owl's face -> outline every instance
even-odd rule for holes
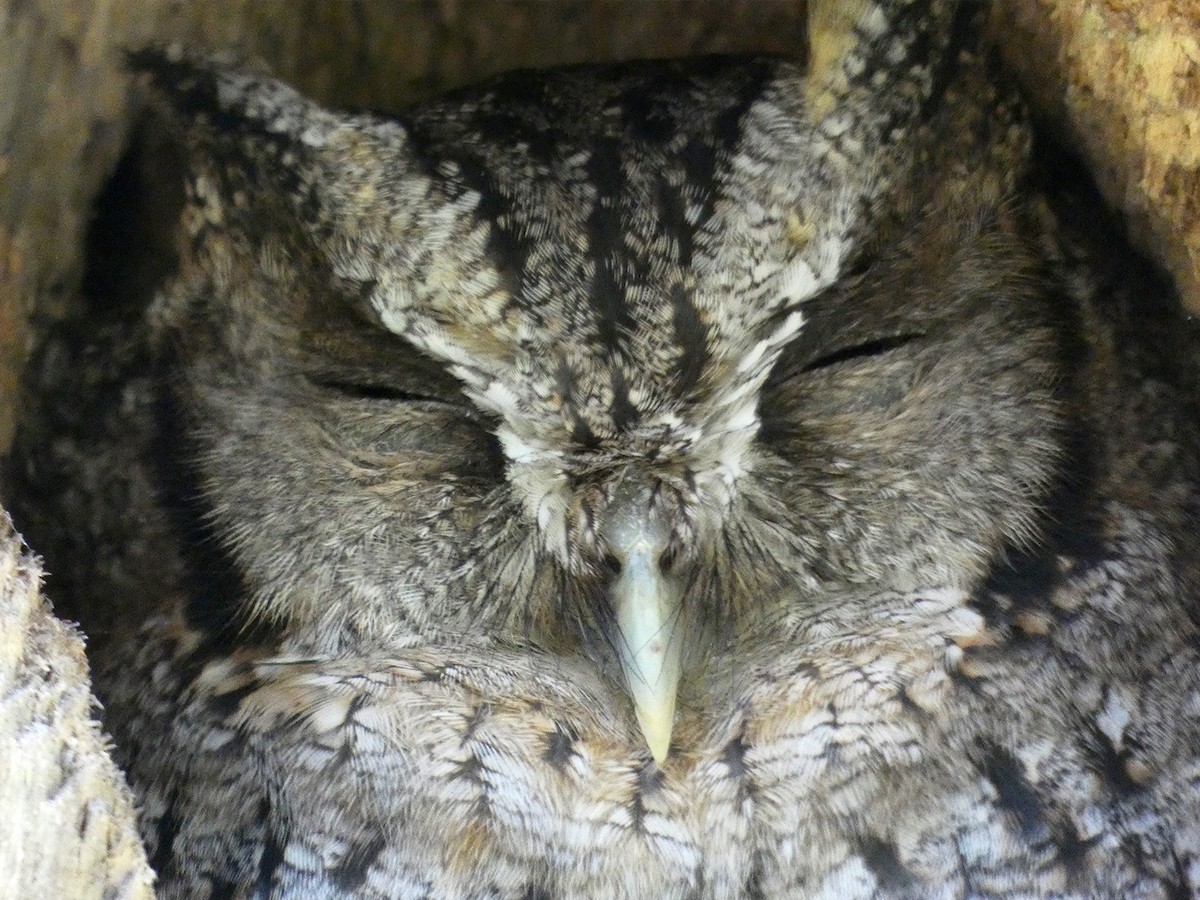
[[[655,756],[665,754],[676,697],[696,692],[708,666],[803,618],[814,599],[856,584],[895,591],[976,584],[1007,545],[1033,534],[1058,459],[1062,413],[1055,395],[1058,327],[1027,292],[1029,263],[1002,206],[963,205],[958,185],[890,180],[881,162],[895,157],[869,119],[830,125],[802,72],[786,61],[715,63],[509,76],[394,122],[329,114],[275,83],[186,69],[172,74],[181,103],[222,108],[224,117],[195,129],[199,161],[188,212],[184,271],[167,305],[184,372],[180,385],[217,538],[232,552],[252,599],[244,612],[278,621],[296,648],[386,647],[430,637],[502,643],[592,659],[598,675],[625,683]],[[878,209],[900,192],[915,213],[900,230]]]

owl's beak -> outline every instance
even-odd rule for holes
[[[611,587],[610,597],[616,618],[618,647],[622,666],[640,727],[655,760],[660,763],[668,756],[674,718],[682,655],[683,629],[679,628],[682,587],[680,579],[666,574],[661,569],[660,560],[667,543],[667,532],[646,510],[641,503],[621,507],[610,520],[607,535],[609,549],[621,563],[621,571]]]

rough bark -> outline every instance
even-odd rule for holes
[[[136,832],[130,794],[123,777],[109,757],[105,739],[95,720],[82,636],[77,630],[54,617],[41,591],[42,570],[38,561],[24,546],[7,515],[0,512],[0,815],[4,821],[0,844],[0,898],[150,898],[152,875]]]
[[[1200,314],[1200,9],[1194,0],[1001,0],[992,23],[1006,64],[1015,72],[1037,110],[1041,123],[1083,156],[1108,202],[1123,212],[1130,240],[1168,270],[1189,309]]]

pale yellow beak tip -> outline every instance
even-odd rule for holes
[[[669,754],[673,722],[673,709],[671,714],[666,716],[660,715],[643,717],[639,714],[639,723],[651,753],[656,763],[662,764]]]

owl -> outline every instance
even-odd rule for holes
[[[1149,267],[1123,248],[1086,187],[1033,138],[1021,105],[978,52],[980,4],[950,0],[860,0],[812,4],[808,53],[796,58],[719,57],[510,73],[391,118],[328,111],[277,80],[172,52],[133,57],[179,135],[187,170],[176,270],[148,306],[106,338],[110,390],[74,422],[137,414],[139,430],[93,426],[83,478],[30,451],[19,465],[38,495],[123,520],[129,536],[98,552],[73,545],[100,585],[139,584],[156,606],[129,640],[106,640],[97,665],[107,724],[140,803],[141,826],[163,898],[1174,898],[1200,895],[1200,425],[1197,332]],[[60,373],[57,392],[78,404],[87,390]]]

